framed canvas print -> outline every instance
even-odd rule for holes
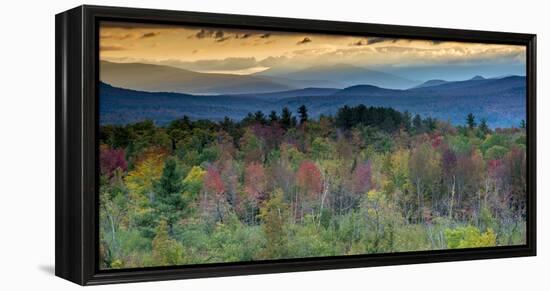
[[[56,275],[83,285],[218,276],[528,256],[536,254],[535,199],[535,35],[461,30],[111,7],[83,6],[56,15]]]

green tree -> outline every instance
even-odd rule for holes
[[[467,116],[466,120],[468,128],[471,130],[472,130],[476,127],[476,123],[474,115],[471,113],[470,112]]]
[[[183,184],[183,178],[181,172],[178,168],[175,158],[170,158],[166,160],[162,174],[159,180],[155,184],[156,198],[154,202],[155,211],[158,213],[158,217],[166,221],[171,235],[173,234],[173,227],[176,222],[181,219],[183,214],[186,209],[187,203],[182,194],[184,189]]]
[[[281,117],[281,125],[285,130],[289,129],[292,125],[292,114],[288,107],[284,107],[282,110]]]
[[[308,116],[307,109],[305,105],[301,105],[298,109],[299,117],[300,124],[302,124],[308,120]]]
[[[494,145],[486,151],[485,156],[486,159],[489,160],[494,160],[501,159],[508,153],[508,149],[504,147],[498,145]]]
[[[482,118],[480,122],[479,127],[478,127],[480,131],[483,136],[488,135],[486,134],[490,133],[490,130],[487,124],[487,120],[484,118]]]
[[[416,134],[424,132],[424,128],[423,124],[422,119],[419,114],[416,114],[412,121],[414,130],[415,130]]]
[[[436,128],[436,119],[435,119],[431,117],[427,117],[424,122],[425,124],[426,129],[430,132],[434,131]]]
[[[289,213],[288,206],[284,201],[283,193],[281,189],[276,189],[269,200],[261,207],[259,217],[263,221],[262,229],[267,241],[262,256],[270,259],[281,258],[285,257],[288,242],[287,235],[288,237],[286,223]]]
[[[272,124],[279,121],[279,118],[276,111],[272,110],[269,115],[269,120],[271,124]]]
[[[199,193],[203,186],[204,177],[207,172],[199,166],[193,166],[183,181],[184,190],[184,194],[186,195],[188,200],[194,200],[198,197]]]
[[[262,124],[266,124],[267,122],[267,120],[264,113],[261,111],[256,111],[254,115],[254,120],[258,123]]]
[[[171,239],[168,233],[168,226],[166,220],[161,220],[156,230],[156,234],[152,242],[152,254],[154,262],[154,266],[172,266],[182,264],[185,262],[184,255],[184,249],[182,245],[175,240]]]
[[[454,229],[445,229],[445,235],[447,242],[447,247],[451,249],[462,248],[487,247],[496,246],[496,236],[494,232],[491,228],[488,228],[486,232],[481,233],[479,229],[475,227],[470,225],[465,227],[458,227]]]
[[[402,120],[402,124],[405,131],[410,132],[411,130],[412,117],[410,113],[411,112],[406,111],[403,113]]]

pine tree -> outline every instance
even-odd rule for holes
[[[481,133],[484,135],[488,134],[490,131],[490,130],[487,124],[487,120],[484,118],[482,118],[480,122],[479,127],[478,127]]]
[[[298,109],[300,124],[302,124],[308,120],[308,116],[307,109],[305,105],[301,105]]]
[[[473,130],[475,128],[476,124],[474,115],[471,113],[470,112],[467,116],[467,125],[470,130]]]
[[[289,129],[292,125],[292,114],[288,108],[289,107],[285,107],[282,109],[281,118],[281,126],[285,129]]]
[[[407,111],[406,110],[403,114],[402,118],[402,122],[404,129],[408,132],[412,131],[411,130],[411,126],[412,118],[411,114]]]
[[[419,114],[416,114],[412,122],[413,122],[413,126],[417,134],[423,132],[423,128],[422,119]]]
[[[254,115],[254,120],[259,123],[262,124],[266,124],[267,122],[267,121],[263,112],[261,111],[256,111]]]
[[[279,118],[276,111],[272,110],[269,115],[269,120],[271,124],[272,122],[272,124],[279,121]]]
[[[436,128],[436,121],[435,119],[431,117],[427,117],[425,120],[426,127],[429,132],[431,132],[435,130]]]
[[[160,178],[155,184],[156,198],[154,202],[155,211],[158,213],[158,217],[165,220],[168,225],[170,234],[173,234],[173,226],[181,217],[185,209],[187,204],[182,195],[184,189],[183,184],[183,179],[182,174],[178,168],[175,159],[171,158],[166,160],[162,174]]]

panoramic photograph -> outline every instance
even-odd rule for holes
[[[527,160],[526,155],[526,46],[348,35],[342,35],[103,21],[99,27],[99,261],[100,270],[243,262],[511,246],[526,245]]]

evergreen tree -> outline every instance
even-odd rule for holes
[[[419,114],[416,114],[412,122],[413,122],[413,126],[416,133],[420,133],[423,132],[423,128],[422,119]]]
[[[470,130],[473,130],[476,126],[475,118],[473,114],[471,113],[470,112],[467,116],[467,125]]]
[[[526,129],[526,124],[525,120],[522,119],[520,123],[520,128],[522,129]]]
[[[301,105],[298,109],[300,124],[302,124],[308,120],[308,116],[307,109],[305,105]]]
[[[279,118],[276,111],[272,110],[269,115],[269,119],[270,123],[274,123],[279,121]]]
[[[339,109],[337,114],[336,117],[336,125],[341,128],[347,129],[351,128],[353,124],[352,125],[353,120],[352,119],[353,117],[352,110],[349,106],[345,105]]]
[[[284,107],[282,110],[281,117],[281,126],[285,129],[289,129],[292,125],[292,114],[288,107]]]
[[[488,128],[487,122],[485,118],[482,118],[480,122],[479,127],[478,127],[481,133],[484,135],[488,134],[490,131],[489,126]]]
[[[155,210],[158,214],[158,217],[165,220],[168,225],[170,234],[173,234],[173,226],[181,217],[186,208],[187,204],[182,195],[184,189],[183,184],[183,178],[174,158],[168,158],[165,163],[162,174],[159,180],[154,184],[156,195],[154,203]]]
[[[405,111],[402,116],[402,124],[404,129],[408,132],[412,131],[411,130],[411,127],[412,117],[410,113],[411,112]]]
[[[254,120],[258,123],[262,124],[266,124],[267,122],[265,115],[262,111],[256,111],[256,113],[254,115]]]
[[[436,129],[436,121],[435,119],[431,117],[427,117],[424,122],[425,122],[426,128],[429,132],[431,132]]]

